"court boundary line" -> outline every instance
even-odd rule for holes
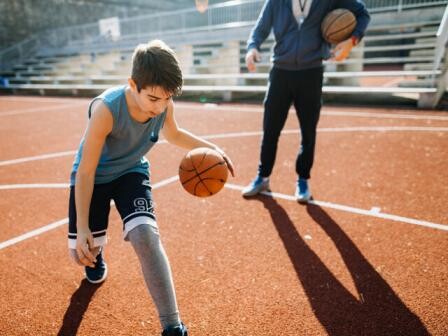
[[[322,110],[320,114],[323,115],[333,116],[366,117],[371,118],[398,119],[432,120],[448,121],[448,115],[436,116],[438,115],[428,115],[406,114],[385,113],[369,112],[331,111],[326,111]],[[245,106],[241,107],[220,105],[206,104],[198,106],[190,105],[179,103],[175,103],[175,106],[178,107],[192,109],[196,108],[198,109],[212,111],[233,111],[242,112],[259,113],[263,113],[264,111],[263,107],[255,107]],[[295,113],[294,107],[289,110],[289,113]],[[324,104],[323,109],[330,109],[333,107],[326,107]]]
[[[310,203],[347,212],[354,213],[416,225],[428,227],[441,230],[448,231],[448,226],[446,225],[413,219],[395,215],[381,213],[379,208],[373,208],[370,210],[366,210],[328,202],[318,201],[311,201]],[[318,128],[317,132],[368,132],[415,131],[444,132],[448,131],[448,127],[402,126],[368,126],[362,127],[326,128]],[[21,241],[35,236],[65,224],[68,222],[68,217],[52,223],[45,226],[0,243],[0,250]],[[76,154],[76,150],[45,154],[41,155],[10,160],[0,161],[0,166],[59,157]],[[36,188],[67,188],[69,184],[63,183],[47,184],[19,184],[0,185],[0,190],[13,189]],[[252,132],[240,132],[204,135],[200,136],[206,139],[235,138],[237,137],[256,136],[261,136],[263,131],[256,131]],[[153,185],[153,189],[169,184],[178,179],[177,175]],[[293,196],[277,193],[262,193],[264,194],[288,200],[295,200]],[[300,133],[300,129],[288,129],[282,131],[282,134],[296,134]],[[232,184],[226,184],[226,188],[241,190],[245,187]],[[165,139],[158,143],[161,144],[168,143]]]
[[[334,133],[353,132],[376,132],[380,133],[395,132],[448,132],[448,127],[418,126],[361,126],[357,127],[322,128],[317,129],[317,133],[329,133],[336,132]],[[69,151],[65,151],[20,158],[0,161],[0,166],[3,166],[33,161],[66,156],[76,154],[76,150]],[[240,132],[204,135],[198,135],[205,139],[215,139],[230,138],[254,136],[260,136],[264,133],[261,131],[255,131],[251,132]],[[281,132],[282,135],[296,134],[300,133],[300,129],[286,129]],[[167,140],[162,140],[157,144],[166,144]]]
[[[324,201],[312,200],[308,203],[328,208],[330,208],[350,213],[358,214],[390,220],[404,223],[409,224],[417,225],[440,230],[448,231],[448,225],[444,224],[435,223],[391,214],[382,213],[378,207],[373,207],[369,210],[333,203]],[[262,192],[263,196],[264,195],[287,200],[297,202],[294,196],[275,192]],[[225,184],[225,187],[229,189],[239,190],[239,191],[243,190],[246,186],[242,186],[233,184]]]
[[[0,117],[12,116],[16,115],[37,113],[51,111],[62,109],[67,109],[73,107],[88,106],[84,103],[75,103],[71,104],[62,104],[58,106],[47,107],[43,107],[26,109],[18,109],[10,111],[4,112],[0,112]]]
[[[337,117],[341,116],[352,117],[371,118],[394,119],[430,120],[448,121],[448,116],[425,115],[407,114],[384,113],[370,112],[330,111],[326,111],[322,110],[321,115],[335,116]],[[175,106],[179,108],[213,111],[235,111],[247,113],[247,112],[254,113],[263,113],[263,107],[247,106],[237,107],[233,105],[225,106],[227,105],[203,104],[192,103],[190,104],[183,102],[175,102]],[[63,104],[64,100],[50,101],[43,103],[61,103],[61,106],[49,107],[44,107],[20,110],[21,109],[5,112],[0,112],[0,116],[17,115],[29,113],[36,113],[47,110],[56,110],[59,108],[78,107],[84,105],[88,106],[89,100]],[[288,113],[295,113],[295,109],[291,108]],[[333,107],[328,107],[324,106],[324,109],[330,109]]]
[[[44,103],[63,103],[69,101],[79,101],[83,100],[87,102],[91,101],[91,99],[89,98],[71,97],[46,97],[26,96],[22,96],[18,95],[16,96],[0,96],[0,103],[1,101],[12,102],[21,102]]]
[[[0,161],[0,166],[12,165],[14,164],[28,162],[33,161],[42,160],[50,158],[56,158],[76,154],[77,150],[73,150],[69,151],[57,152],[52,153],[26,157],[8,160]]]
[[[50,183],[42,184],[37,183],[33,184],[16,184],[0,185],[0,190],[4,190],[25,189],[49,189],[47,188],[54,189],[60,189],[64,188],[64,189],[69,187],[69,183]]]
[[[2,242],[0,242],[0,250],[5,248],[16,244],[20,242],[39,235],[46,232],[50,231],[63,225],[68,223],[68,217],[62,219],[44,226],[27,232],[21,235],[12,238]],[[153,185],[152,188],[154,190],[169,184],[179,179],[177,175],[172,177],[165,179]],[[49,187],[49,186],[53,185],[57,188],[61,188],[61,184],[28,184],[28,186],[34,187],[41,185]],[[68,188],[69,184],[65,184],[64,188]],[[21,187],[17,187],[13,189],[22,189]],[[4,189],[2,185],[0,189]],[[19,186],[17,185],[11,185],[14,186]]]
[[[448,225],[430,222],[392,214],[382,213],[379,208],[373,207],[369,210],[354,207],[325,201],[312,200],[308,203],[320,206],[325,208],[329,208],[349,213],[373,217],[402,223],[415,225],[444,231],[448,231]],[[41,234],[52,230],[68,223],[68,218],[65,218],[46,225],[0,243],[0,250]],[[68,184],[28,184],[24,185],[0,185],[0,189],[6,189],[5,186],[11,186],[11,189],[22,189],[27,187],[30,188],[38,188],[38,186],[43,186],[46,188],[62,188],[62,185],[67,188]],[[261,194],[275,198],[296,202],[295,196],[274,192],[262,192]],[[152,185],[154,190],[172,183],[178,180],[178,176],[176,175]],[[236,184],[226,183],[224,187],[228,189],[241,191],[245,187]]]

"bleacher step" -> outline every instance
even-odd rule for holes
[[[415,43],[418,44],[431,44],[435,46],[437,42],[437,39],[435,37],[432,37],[428,38],[420,38],[416,39]]]
[[[378,52],[399,51],[411,50],[428,49],[434,49],[435,47],[435,43],[418,43],[414,44],[402,44],[398,45],[376,46],[368,46],[363,48],[364,53],[371,52]]]
[[[419,71],[428,70],[432,70],[433,66],[433,64],[431,63],[409,63],[404,65],[404,70],[413,71]]]
[[[429,88],[433,88],[434,86],[434,81],[431,79],[421,79],[419,80],[405,80],[401,81],[398,85],[400,87],[416,87]]]
[[[18,84],[28,84],[31,82],[28,79],[24,78],[10,78],[9,79],[8,78],[9,84],[13,85]]]
[[[380,31],[385,31],[389,33],[393,33],[394,31],[399,32],[410,29],[414,30],[418,30],[424,32],[430,31],[436,29],[440,23],[440,20],[427,20],[425,21],[421,21],[413,22],[401,22],[386,24],[376,24],[373,21],[366,33],[366,36],[369,36],[374,33]]]
[[[432,37],[436,35],[436,30],[432,30],[434,31],[422,32],[404,32],[397,34],[391,34],[375,35],[365,36],[363,40],[366,44],[367,45],[371,42],[381,41],[400,40],[407,39],[411,39],[427,37]]]
[[[424,26],[426,27],[421,27],[420,30],[422,32],[430,32],[435,30],[436,32],[437,30],[437,29],[440,23],[440,20],[438,23],[433,25],[430,27]]]
[[[421,50],[414,50],[410,51],[409,57],[434,57],[435,51],[435,49],[423,49]]]

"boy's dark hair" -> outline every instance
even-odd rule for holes
[[[131,78],[136,82],[138,92],[148,86],[159,86],[166,90],[170,94],[175,95],[180,94],[183,82],[181,68],[173,50],[168,47],[162,40],[153,40],[145,44],[140,44],[135,48],[132,59],[132,67]]]

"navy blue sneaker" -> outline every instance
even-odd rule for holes
[[[181,324],[177,326],[173,327],[166,328],[162,333],[162,336],[188,336],[188,331],[186,326],[181,322]]]
[[[310,189],[308,184],[308,180],[300,178],[299,177],[297,184],[295,193],[295,197],[298,203],[307,203],[310,199],[311,201],[312,197]]]
[[[255,196],[256,195],[263,191],[270,191],[269,182],[269,178],[258,175],[249,185],[242,190],[242,195],[245,197]]]
[[[101,250],[101,252],[97,255],[95,265],[95,267],[90,267],[86,266],[85,268],[85,272],[86,278],[90,283],[94,284],[98,284],[102,282],[106,279],[107,275],[107,265],[103,258],[103,250]]]

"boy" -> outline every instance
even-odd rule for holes
[[[189,150],[198,147],[208,147],[219,151],[223,156],[233,176],[233,166],[226,154],[215,145],[200,138],[178,127],[174,115],[173,95],[178,94],[182,86],[182,73],[173,51],[161,41],[155,40],[147,44],[137,46],[133,55],[132,73],[127,85],[109,89],[93,100],[89,107],[89,123],[76,156],[71,174],[69,210],[69,247],[70,253],[77,263],[84,266],[87,280],[92,283],[99,283],[105,280],[107,273],[107,266],[103,258],[103,247],[106,243],[106,233],[111,200],[113,199],[123,221],[124,239],[130,241],[139,259],[146,284],[158,311],[161,324],[163,329],[162,336],[188,336],[187,329],[180,320],[169,263],[160,239],[153,207],[149,174],[149,162],[144,156],[158,140],[158,134],[161,129],[168,142]]]

